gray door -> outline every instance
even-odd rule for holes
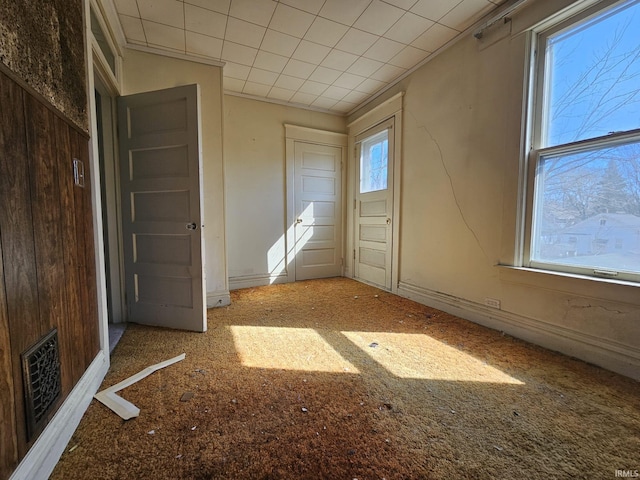
[[[129,321],[150,325],[197,331],[206,331],[206,309],[202,243],[201,166],[198,101],[199,93],[197,84],[169,89],[120,97],[118,103],[120,134],[120,168],[123,227],[123,243],[126,299]]]

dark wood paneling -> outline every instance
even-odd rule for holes
[[[27,92],[11,79],[0,72],[0,260],[0,468],[0,478],[7,478],[34,442],[39,432],[27,441],[24,389],[20,355],[56,326],[58,330],[63,395],[56,406],[61,404],[99,351],[97,292],[88,139],[38,98]],[[86,178],[85,189],[73,184],[73,157],[84,162]],[[51,419],[57,407],[48,414]]]
[[[4,277],[2,241],[3,227],[6,232],[5,214],[0,211],[0,478],[7,478],[17,463],[18,456],[17,445],[16,417],[11,348],[9,330],[7,298]],[[23,124],[15,119],[14,108],[22,105],[22,95],[17,86],[6,77],[0,73],[0,198],[3,198],[3,193],[7,187],[5,174],[6,164],[12,160],[11,150],[16,148],[16,144],[24,146],[24,141],[20,142],[22,132],[22,141],[24,136]],[[5,210],[2,203],[0,210]]]
[[[89,366],[99,351],[98,308],[97,295],[96,268],[92,206],[91,172],[89,158],[88,141],[84,136],[74,131],[71,135],[73,156],[82,161],[84,166],[85,188],[75,188],[76,210],[76,229],[78,245],[83,244],[83,249],[80,254],[81,262],[84,267],[82,274],[84,291],[82,295],[84,316],[83,320],[84,334],[84,347],[85,369]]]
[[[10,95],[2,99],[3,110],[8,118],[1,120],[6,137],[2,152],[2,160],[0,164],[0,196],[2,204],[0,211],[0,230],[2,234],[2,243],[8,323],[11,342],[15,399],[16,421],[16,430],[19,458],[26,452],[26,430],[20,354],[40,335],[37,276],[31,207],[30,180],[23,100],[24,92],[12,83],[5,89]],[[10,82],[3,74],[3,83]]]
[[[82,358],[76,352],[76,345],[82,345],[82,335],[78,335],[76,325],[81,317],[81,310],[78,295],[79,283],[77,253],[72,247],[76,245],[75,236],[75,208],[73,186],[73,171],[70,142],[69,128],[62,120],[55,121],[55,135],[59,189],[59,199],[61,210],[61,228],[64,262],[64,280],[62,287],[68,314],[58,320],[63,390],[64,395],[68,394],[73,386],[79,379],[84,371]]]

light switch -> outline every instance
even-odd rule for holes
[[[73,167],[74,181],[75,185],[84,188],[85,184],[84,165],[82,161],[74,158],[73,161]]]

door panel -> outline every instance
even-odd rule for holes
[[[189,86],[128,96],[118,99],[119,117],[122,132],[120,161],[125,267],[125,285],[130,322],[198,331],[206,331],[206,311],[201,220],[202,214],[200,185],[201,165],[199,137],[198,86]]]
[[[392,277],[392,223],[393,201],[393,136],[388,133],[393,124],[391,120],[361,135],[356,139],[357,171],[358,184],[356,188],[356,231],[354,251],[355,263],[355,277],[360,280],[390,290]]]
[[[295,262],[296,280],[337,276],[342,275],[342,228],[341,175],[342,149],[338,147],[295,141],[294,148],[294,200],[296,220],[295,227]]]

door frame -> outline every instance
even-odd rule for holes
[[[301,142],[341,148],[341,171],[342,169],[340,192],[342,203],[341,221],[343,225],[346,218],[346,201],[347,181],[345,171],[347,159],[348,138],[347,134],[316,129],[289,124],[284,124],[285,129],[286,183],[286,209],[284,230],[285,234],[285,268],[283,272],[270,279],[270,283],[296,282],[295,253],[295,224],[296,220],[294,198],[295,200],[295,142]],[[344,227],[341,240],[343,262],[341,275],[345,276],[346,254]]]
[[[348,150],[349,154],[347,170],[348,181],[346,203],[351,207],[347,209],[347,227],[346,242],[348,247],[345,254],[344,276],[360,281],[355,275],[355,266],[354,257],[357,246],[356,233],[357,229],[356,206],[356,198],[359,180],[357,176],[358,168],[357,164],[358,160],[356,152],[356,137],[381,123],[392,120],[394,125],[388,133],[393,136],[393,179],[391,237],[392,246],[391,251],[391,292],[397,294],[400,275],[399,257],[400,253],[400,232],[401,220],[400,216],[401,206],[402,136],[402,109],[404,92],[399,92],[385,101],[348,124]]]

